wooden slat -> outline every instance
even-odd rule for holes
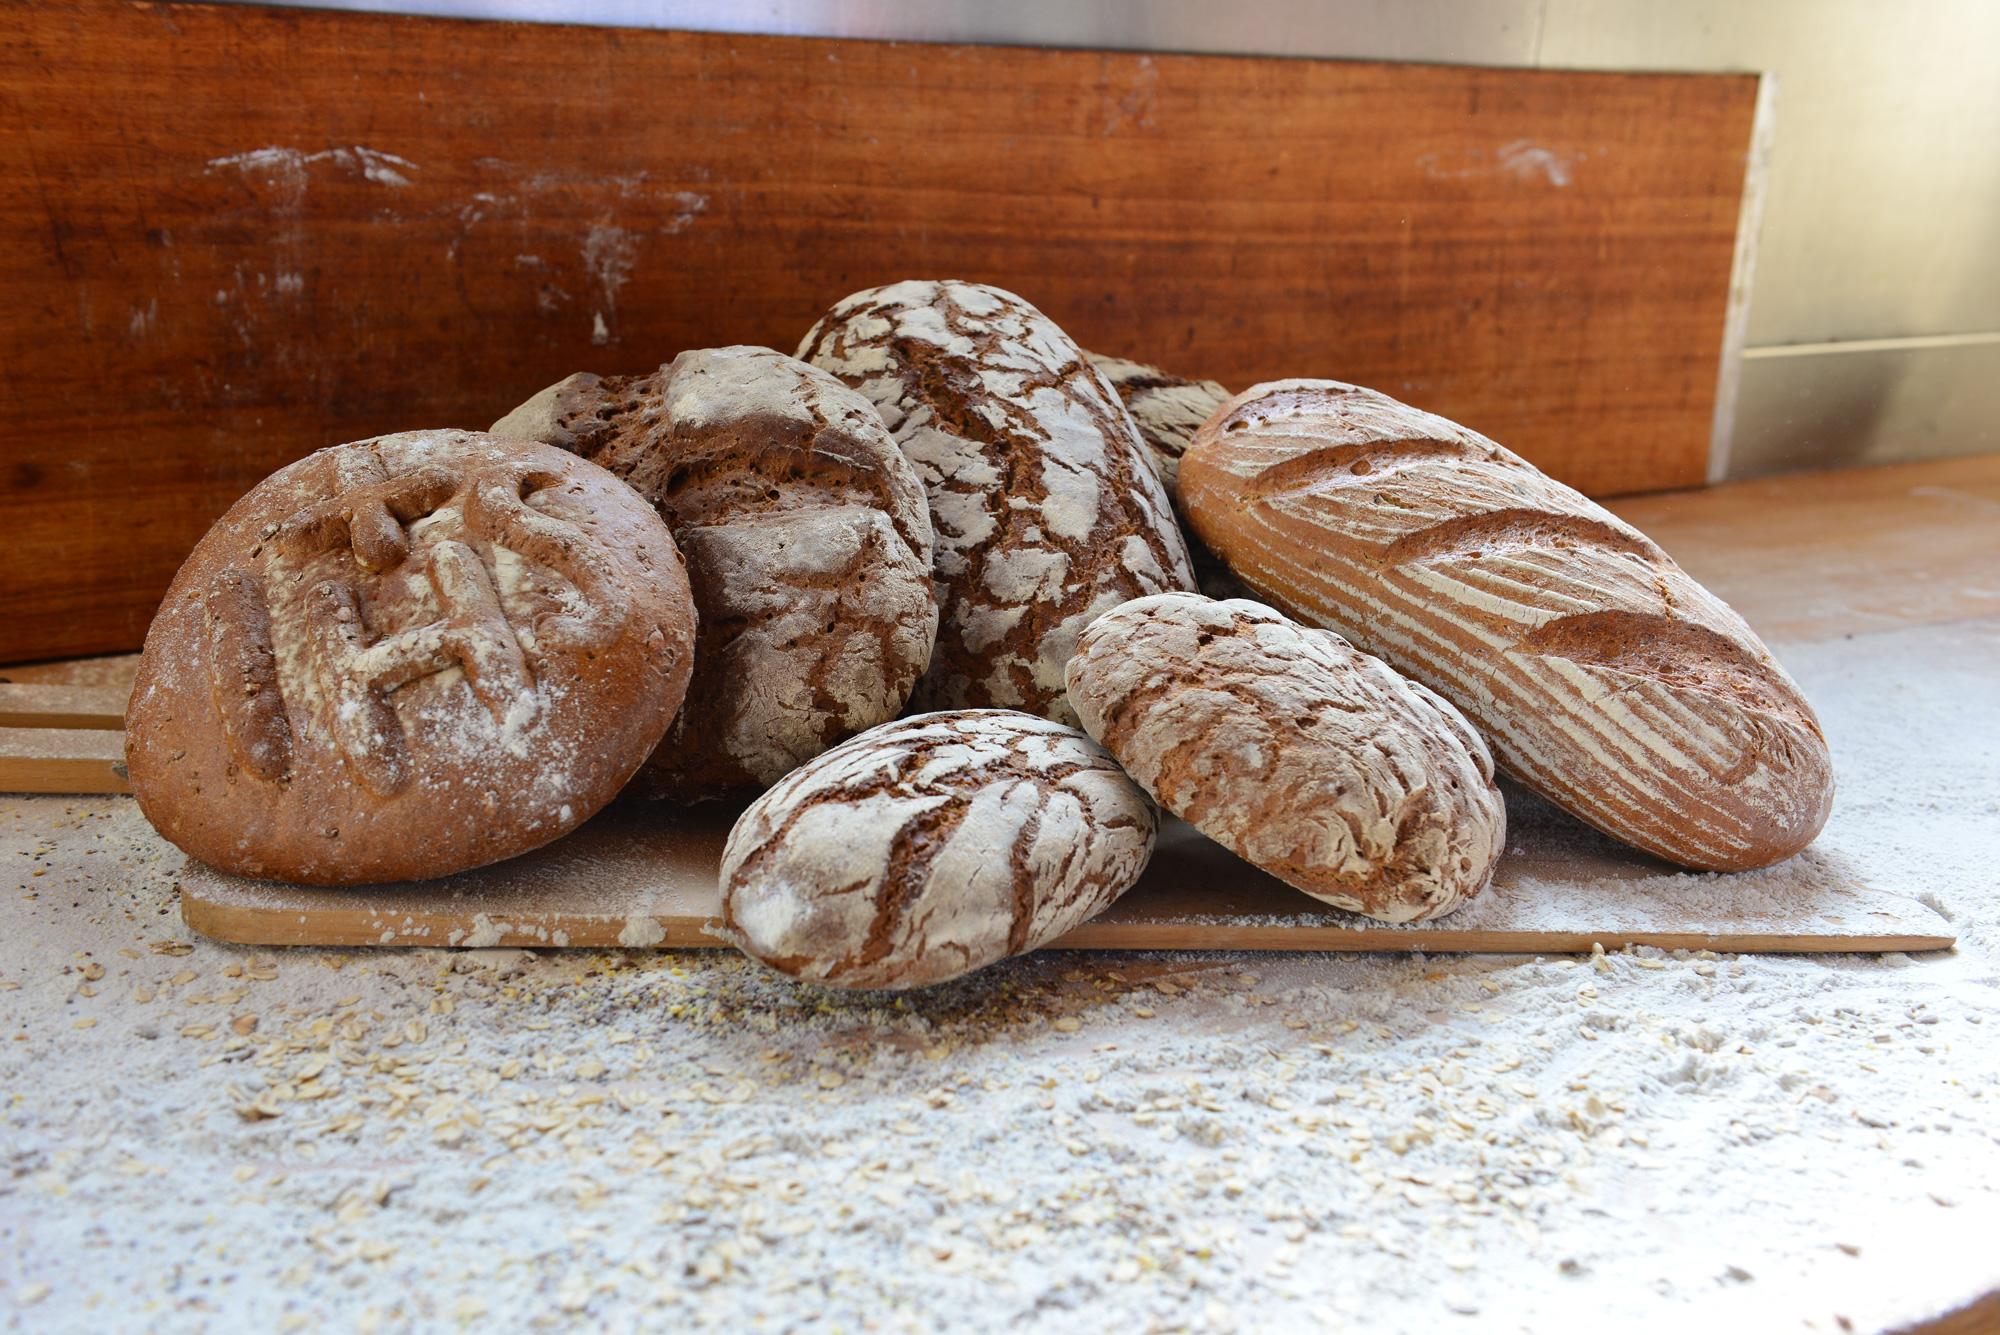
[[[0,793],[128,793],[132,790],[124,775],[124,733],[91,729],[22,728],[0,727]]]
[[[1178,821],[1169,821],[1143,881],[1103,915],[1052,944],[1056,948],[1471,951],[1557,953],[1633,944],[1735,951],[1799,952],[1943,949],[1955,939],[1942,919],[1920,904],[1858,885],[1806,892],[1755,874],[1731,878],[1720,902],[1712,878],[1689,876],[1600,836],[1530,798],[1516,797],[1508,853],[1488,894],[1442,922],[1390,928],[1328,907],[1258,871]],[[226,876],[191,861],[180,878],[181,913],[191,929],[242,944],[641,947],[717,946],[719,854],[737,809],[711,802],[688,811],[627,800],[556,844],[516,860],[433,882],[336,889],[286,886]]]
[[[123,729],[123,714],[130,690],[118,687],[67,686],[0,682],[0,729],[49,728],[119,731]]]
[[[14,574],[0,660],[135,648],[170,575],[209,522],[262,475],[316,447],[400,428],[486,425],[528,393],[571,371],[640,372],[689,347],[747,341],[790,350],[828,303],[860,287],[914,276],[975,278],[1023,292],[1091,347],[1227,382],[1322,374],[1369,384],[1483,430],[1587,491],[1611,494],[1701,481],[1756,83],[1754,76],[1623,74],[963,47],[477,23],[299,10],[23,0],[0,8],[0,364],[0,505]]]

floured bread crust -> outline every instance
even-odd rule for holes
[[[1025,300],[999,289],[960,282],[912,281],[858,293],[838,303],[808,334],[798,354],[857,388],[872,401],[926,487],[935,531],[940,624],[934,658],[912,699],[920,708],[1011,707],[1070,723],[1074,717],[1064,698],[1063,671],[1079,633],[1096,615],[1134,597],[1195,586],[1188,557],[1164,491],[1128,413],[1106,381],[1067,335]]]
[[[1463,716],[1444,699],[1329,632],[1298,625],[1260,604],[1173,593],[1129,602],[1090,625],[1069,668],[1069,695],[1086,728],[1162,806],[1269,873],[1338,907],[1396,924],[1448,914],[1487,885],[1505,842],[1505,810],[1487,747]]]
[[[1181,512],[1178,494],[1178,463],[1201,426],[1230,399],[1229,391],[1216,381],[1190,381],[1141,363],[1086,353],[1119,394],[1131,414],[1178,516]],[[1182,534],[1199,591],[1214,599],[1249,598],[1253,595],[1212,551],[1187,529],[1183,515]]]
[[[1154,806],[1095,741],[1064,725],[1013,711],[962,711],[909,717],[854,738],[793,772],[750,806],[730,833],[722,861],[724,935],[755,959],[794,977],[850,989],[898,989],[938,983],[1054,939],[1099,913],[1137,881],[1149,858],[1158,827]]]
[[[1231,396],[1219,382],[1190,380],[1142,363],[1086,351],[1086,355],[1116,391],[1132,417],[1170,500],[1177,498],[1179,461],[1199,429]]]
[[[1204,427],[1182,461],[1182,499],[1194,529],[1258,595],[1299,619],[1335,630],[1446,696],[1483,731],[1500,765],[1533,790],[1615,837],[1687,867],[1723,871],[1763,867],[1804,849],[1827,820],[1834,790],[1830,755],[1811,705],[1742,619],[1624,521],[1477,433],[1374,392],[1333,381],[1292,380],[1253,386]]]
[[[574,451],[612,471],[658,508],[685,554],[700,621],[693,676],[685,704],[646,769],[654,790],[688,801],[737,788],[762,788],[838,741],[898,715],[931,657],[938,615],[931,575],[931,524],[921,485],[868,402],[824,372],[767,348],[739,346],[685,352],[651,376],[602,378],[578,374],[540,393],[495,425]]]
[[[180,569],[150,629],[127,717],[127,764],[142,811],[165,837],[208,865],[242,875],[329,886],[443,876],[531,850],[575,828],[618,792],[658,740],[683,698],[692,658],[694,614],[680,555],[652,510],[606,472],[546,445],[461,431],[418,431],[325,449],[266,478],[215,524]]]

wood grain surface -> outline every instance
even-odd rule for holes
[[[789,350],[824,307],[855,289],[909,277],[963,277],[1020,291],[1090,347],[1228,383],[1313,374],[1369,384],[1484,432],[1599,495],[1698,483],[1704,471],[1755,76],[1624,74],[938,46],[431,20],[378,15],[87,0],[23,0],[0,9],[0,386],[0,506],[16,568],[0,661],[135,648],[170,575],[209,522],[263,475],[315,448],[395,429],[486,425],[529,393],[575,370],[637,373],[688,347],[749,341]]]

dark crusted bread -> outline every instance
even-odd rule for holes
[[[1052,940],[1101,912],[1139,878],[1158,831],[1154,806],[1096,743],[1074,729],[1014,711],[963,711],[913,716],[858,736],[798,769],[752,803],[731,831],[722,861],[724,935],[751,956],[795,978],[855,989],[907,988],[940,982]]]
[[[935,530],[940,622],[934,659],[913,698],[919,708],[1007,706],[1068,722],[1074,718],[1064,699],[1063,670],[1080,632],[1096,615],[1134,597],[1195,585],[1172,509],[1128,413],[1083,352],[1049,319],[1016,295],[971,283],[912,281],[854,294],[837,304],[807,336],[798,354],[856,387],[871,400],[925,483]]]
[[[1505,810],[1485,743],[1451,704],[1329,632],[1299,625],[1256,603],[1173,593],[1132,601],[1096,620],[1083,636],[1068,672],[1070,698],[1088,730],[1163,807],[1269,873],[1324,901],[1387,922],[1410,922],[1447,914],[1485,887],[1505,843]]]
[[[150,629],[127,717],[127,765],[142,811],[164,836],[203,862],[236,874],[315,884],[348,884],[441,876],[532,850],[582,823],[621,788],[658,741],[682,699],[692,658],[694,614],[681,561],[663,523],[631,491],[601,469],[543,445],[457,430],[399,434],[319,451],[264,480],[210,529],[180,570]]]
[[[1634,528],[1485,437],[1375,392],[1332,381],[1295,380],[1259,385],[1238,396],[1202,429],[1181,463],[1182,500],[1194,529],[1258,595],[1298,619],[1335,630],[1446,696],[1483,731],[1500,765],[1534,791],[1616,837],[1682,865],[1715,871],[1761,867],[1799,851],[1819,832],[1830,810],[1834,783],[1829,753],[1812,708],[1748,625]]]
[[[938,614],[931,579],[931,525],[921,485],[868,402],[821,371],[764,347],[731,347],[684,352],[670,365],[643,377],[573,376],[533,398],[495,425],[575,452],[609,469],[659,508],[686,557],[700,624],[688,698],[646,771],[656,790],[686,800],[770,783],[828,746],[898,714],[930,659]]]

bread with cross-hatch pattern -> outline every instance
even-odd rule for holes
[[[798,354],[859,390],[875,407],[924,482],[933,522],[940,621],[934,656],[912,699],[918,709],[1012,707],[1073,724],[1064,692],[1064,669],[1080,632],[1095,616],[1133,597],[1194,586],[1194,573],[1164,490],[1129,414],[1089,357],[1049,318],[1012,292],[965,282],[910,281],[853,294],[838,303],[807,335]]]
[[[624,377],[572,376],[523,403],[493,428],[563,447],[607,468],[657,507],[684,553],[699,617],[693,674],[683,708],[641,775],[656,794],[687,800],[766,786],[827,747],[899,714],[931,655],[938,617],[931,570],[931,523],[921,484],[868,402],[823,371],[765,347],[735,346],[685,351],[652,374]]]
[[[657,743],[686,691],[695,616],[678,550],[654,511],[608,472],[546,445],[461,430],[407,432],[321,450],[261,481],[209,530],[182,566],[149,629],[126,720],[127,767],[142,811],[165,838],[212,867],[241,875],[323,885],[433,878],[527,852],[571,830],[612,799]]]
[[[1054,939],[1098,914],[1134,884],[1145,868],[1158,830],[1154,805],[1097,743],[1075,729],[1016,711],[976,710],[916,715],[863,733],[796,769],[749,806],[731,831],[721,863],[723,936],[766,965],[803,980],[852,989],[899,989],[941,982]]]
[[[1128,602],[1091,623],[1068,669],[1069,695],[1086,729],[1160,805],[1258,867],[1316,898],[1381,921],[1403,924],[1448,914],[1485,888],[1505,843],[1506,818],[1489,751],[1469,722],[1445,700],[1330,632],[1297,624],[1258,603],[1175,593]]]
[[[1722,872],[1762,867],[1801,851],[1824,825],[1834,795],[1831,756],[1812,706],[1750,627],[1635,528],[1479,433],[1369,390],[1326,379],[1259,384],[1237,396],[1203,427],[1181,463],[1182,498],[1193,528],[1258,596],[1297,619],[1333,630],[1448,698],[1482,730],[1500,766],[1534,791],[1607,833],[1682,866]]]

